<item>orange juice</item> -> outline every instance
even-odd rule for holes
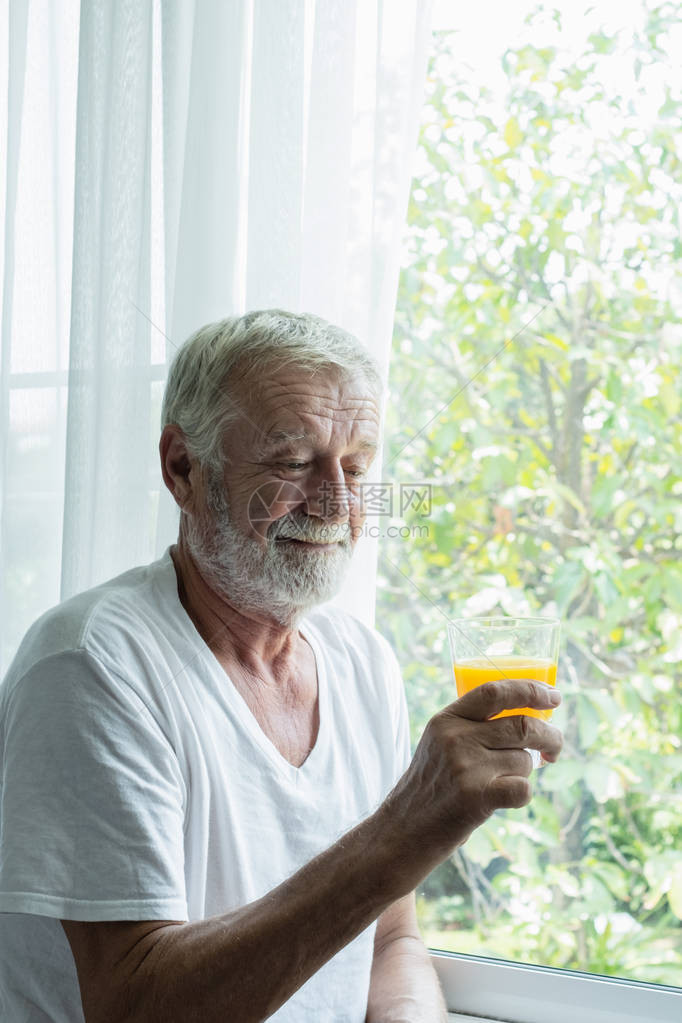
[[[488,658],[476,658],[455,662],[454,669],[458,697],[460,697],[477,687],[488,682],[501,679],[530,679],[540,681],[552,686],[556,684],[557,665],[553,660],[531,658],[518,655],[504,655]],[[522,714],[548,720],[552,713],[552,709],[538,710],[527,707],[503,711],[494,717],[512,716]]]

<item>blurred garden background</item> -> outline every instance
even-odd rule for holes
[[[415,744],[429,716],[456,697],[445,634],[447,617],[480,614],[557,614],[564,624],[559,683],[565,702],[554,718],[566,735],[562,761],[535,774],[533,803],[524,810],[497,814],[423,884],[418,896],[422,931],[431,947],[675,985],[682,985],[682,285],[680,226],[682,199],[682,4],[638,3],[635,18],[624,7],[620,25],[599,18],[599,4],[585,5],[580,31],[567,37],[561,9],[527,4],[523,31],[495,54],[495,73],[462,57],[456,30],[435,32],[405,243],[395,326],[383,481],[431,484],[431,510],[416,502],[393,521],[411,527],[413,535],[382,540],[376,625],[395,646],[404,672]]]

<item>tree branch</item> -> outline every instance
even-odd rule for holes
[[[552,450],[556,452],[559,441],[559,435],[554,403],[551,388],[548,371],[546,365],[545,360],[540,358],[540,373],[541,385],[547,410],[548,419],[552,441]]]

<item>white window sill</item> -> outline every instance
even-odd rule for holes
[[[452,1023],[503,1023],[501,1021],[486,1019],[485,1020],[481,1017],[477,1017],[466,1015],[462,1015],[455,1013],[448,1013],[448,1021],[452,1021]]]
[[[443,988],[446,1003],[453,1012],[450,1018],[461,1023],[498,1023],[502,1020],[512,1023],[575,1023],[577,1019],[589,1023],[678,1023],[682,1018],[682,989],[665,987],[569,972],[564,970],[535,967],[469,956],[432,952],[432,958]]]

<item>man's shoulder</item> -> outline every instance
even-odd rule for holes
[[[148,565],[135,567],[113,578],[69,598],[43,613],[27,631],[10,666],[5,679],[7,683],[26,674],[39,662],[56,656],[78,652],[94,653],[116,643],[117,636],[139,632],[144,626],[145,610],[153,608],[158,596],[158,586],[168,571],[168,557],[164,557]]]

